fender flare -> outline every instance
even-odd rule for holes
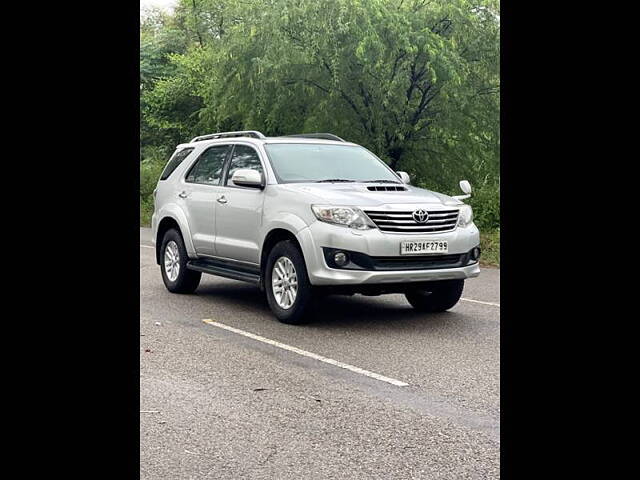
[[[285,212],[281,212],[277,217],[270,220],[264,227],[261,242],[259,246],[261,260],[265,245],[265,241],[271,231],[278,229],[285,230],[293,235],[297,241],[302,251],[304,261],[308,269],[313,265],[314,257],[313,245],[309,245],[309,235],[301,235],[301,232],[308,231],[309,225],[302,218],[294,214]],[[261,264],[261,268],[265,267]]]
[[[286,212],[282,212],[272,219],[264,226],[263,233],[259,247],[260,251],[263,249],[265,240],[271,231],[277,229],[281,229],[286,230],[293,234],[298,240],[300,242],[298,232],[308,227],[308,224],[300,217],[294,214]]]
[[[179,226],[188,255],[194,259],[196,256],[196,251],[193,244],[190,230],[186,215],[182,209],[177,204],[168,204],[163,206],[158,213],[158,227],[165,218],[172,218]],[[156,241],[156,248],[160,248],[161,239],[157,238]]]

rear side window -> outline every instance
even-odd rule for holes
[[[169,177],[188,155],[192,152],[194,148],[186,148],[179,151],[175,152],[167,164],[159,180],[165,180]]]
[[[222,175],[224,163],[228,153],[229,146],[227,145],[212,147],[203,152],[189,172],[185,180],[186,182],[203,184],[208,185],[219,185]]]

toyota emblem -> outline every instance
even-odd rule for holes
[[[427,211],[423,209],[418,209],[413,212],[412,216],[416,223],[420,223],[424,224],[428,221],[429,215]]]

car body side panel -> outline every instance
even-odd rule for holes
[[[185,183],[185,187],[183,191],[188,195],[185,199],[178,199],[181,209],[185,214],[192,236],[193,245],[198,254],[215,255],[215,218],[217,206],[215,199],[219,194],[216,186]]]
[[[264,195],[262,190],[254,188],[227,188],[223,191],[226,202],[216,205],[216,224],[215,255],[243,262],[258,264],[260,260],[261,226],[263,215],[263,209]]]
[[[282,229],[287,230],[295,235],[299,231],[315,221],[315,217],[306,201],[300,201],[300,195],[295,192],[283,189],[278,185],[272,186],[268,185],[264,191],[264,212],[263,225],[260,242],[260,248],[261,250],[265,239],[269,232],[275,229]]]

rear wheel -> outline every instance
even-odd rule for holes
[[[273,248],[268,255],[265,273],[265,280],[264,284],[268,303],[272,311],[281,322],[291,324],[302,324],[310,320],[309,309],[313,299],[313,288],[309,281],[303,256],[298,247],[290,240],[278,242]]]
[[[193,293],[198,286],[201,278],[201,273],[186,268],[188,257],[181,234],[176,229],[170,229],[165,233],[161,246],[161,271],[163,280],[165,285],[168,290],[174,293]]]
[[[424,288],[407,292],[405,296],[409,302],[416,310],[424,312],[441,312],[449,309],[456,305],[460,298],[464,287],[464,280],[446,280],[431,282],[428,288]]]

